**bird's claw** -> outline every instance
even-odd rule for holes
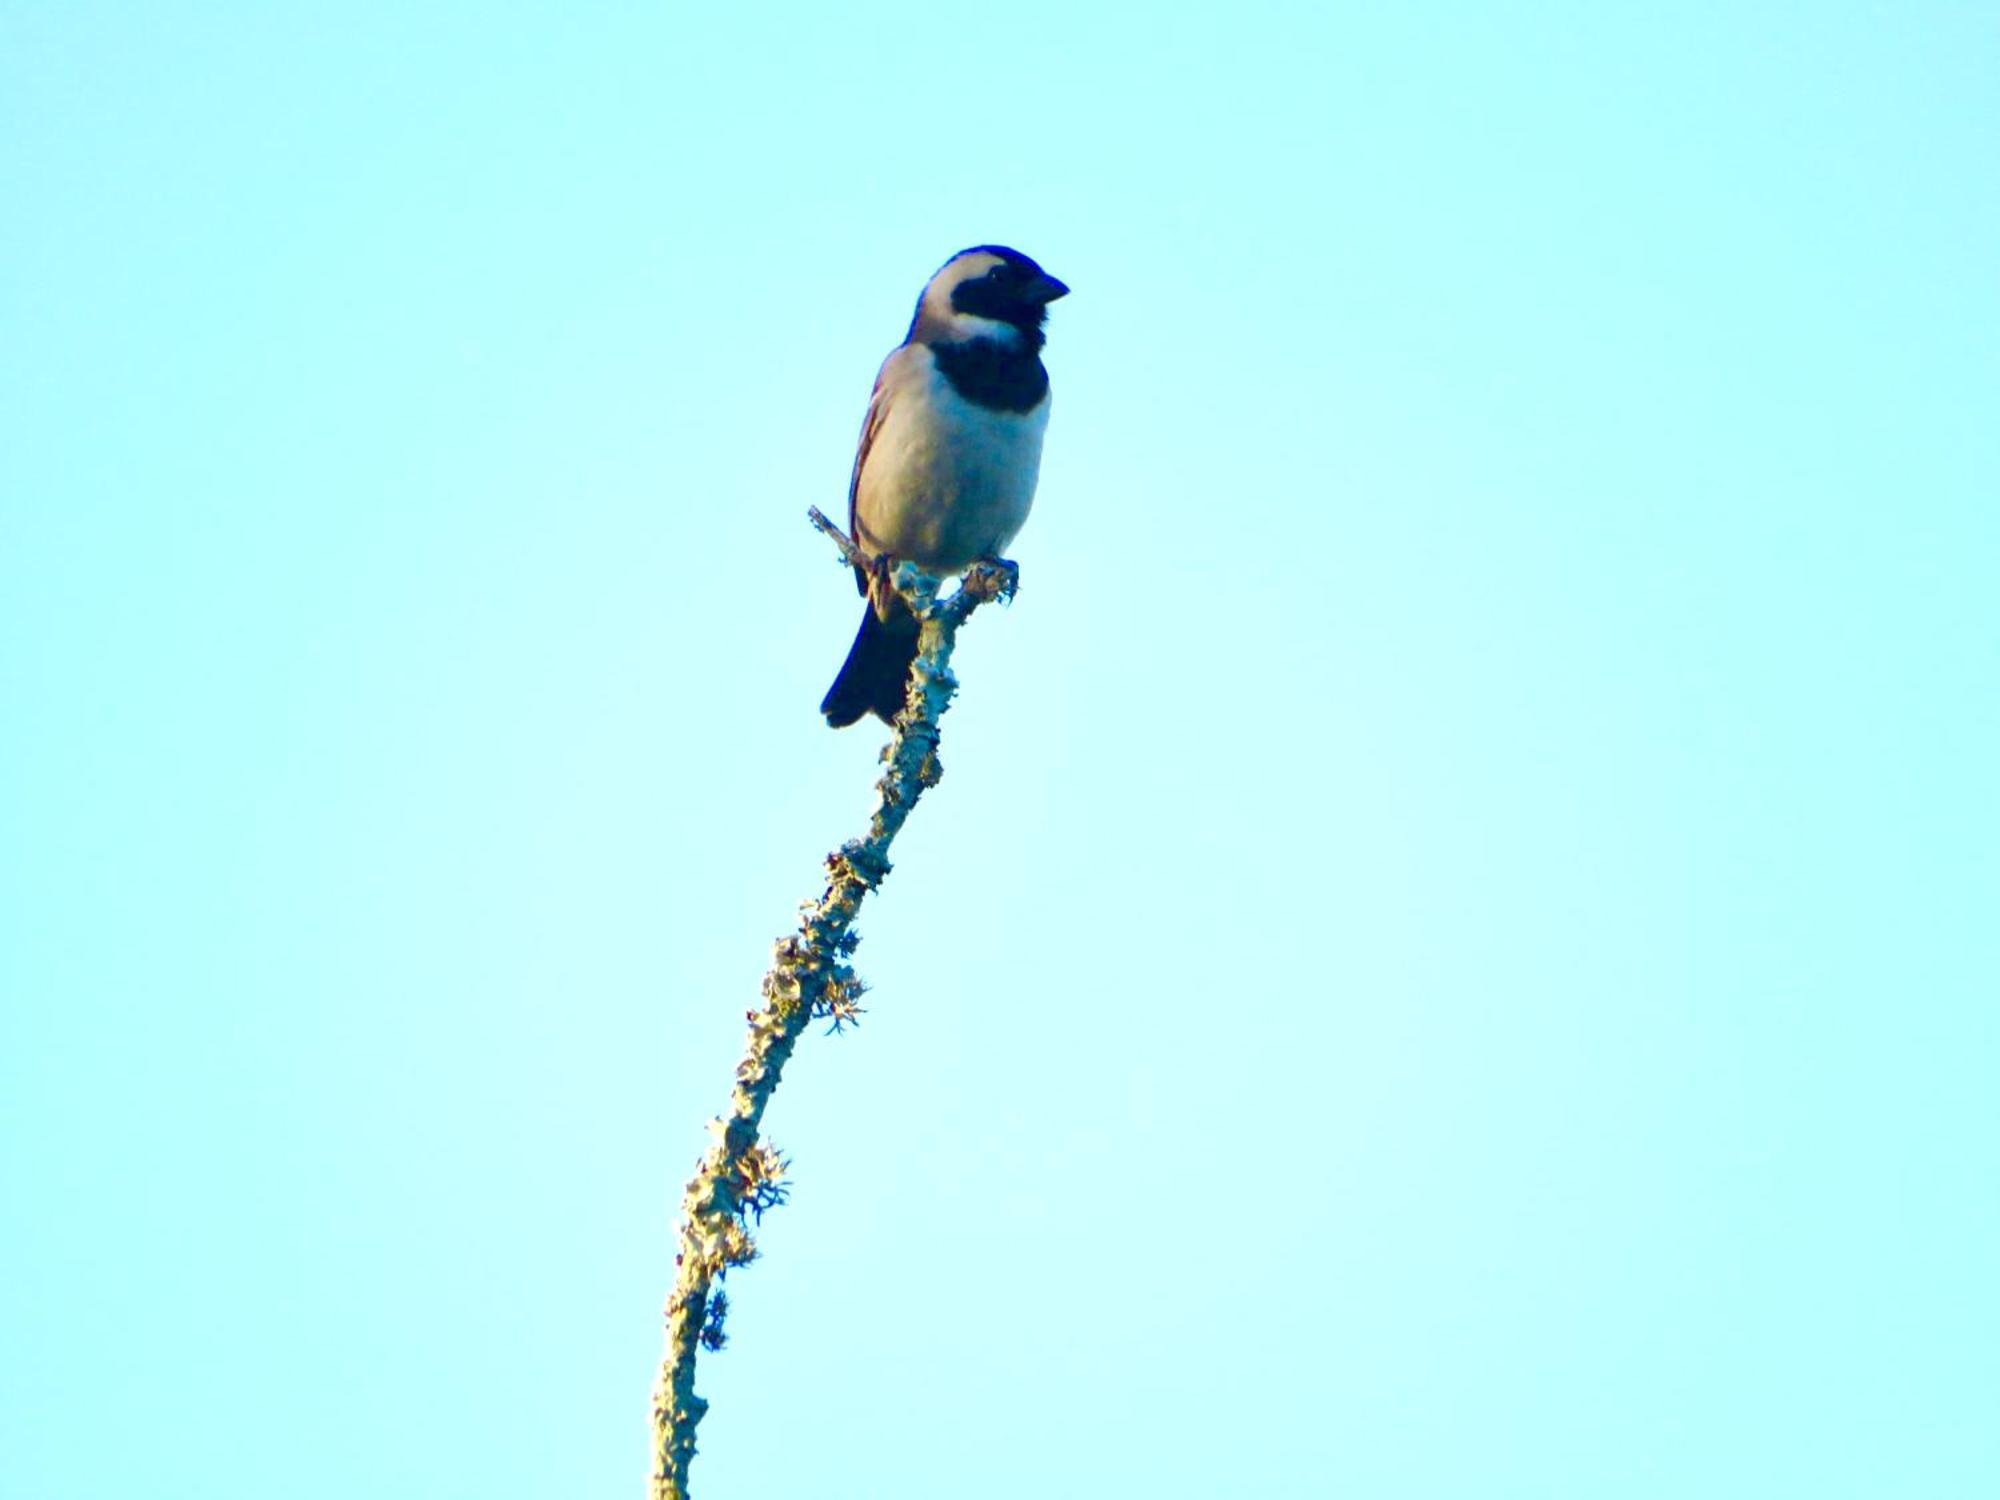
[[[1018,589],[1019,571],[1015,563],[1007,559],[994,557],[981,559],[972,564],[963,577],[961,587],[988,601],[996,600],[1004,604],[1011,603]]]
[[[894,576],[899,560],[892,554],[885,551],[875,555],[868,562],[866,570],[866,590],[869,601],[878,618],[887,623],[900,596]]]

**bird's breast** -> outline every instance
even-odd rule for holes
[[[1034,497],[1049,406],[1047,396],[1027,411],[996,410],[965,398],[946,379],[929,350],[918,344],[898,353],[908,355],[887,394],[888,404],[857,479],[856,517],[867,544],[941,573],[957,572],[981,557],[1001,555],[1025,522]]]

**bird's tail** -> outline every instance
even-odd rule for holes
[[[919,626],[915,616],[901,598],[892,594],[888,621],[879,617],[872,604],[864,605],[863,619],[843,666],[820,706],[829,726],[842,729],[871,712],[887,723],[903,708],[910,667],[916,656]]]

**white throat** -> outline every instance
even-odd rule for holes
[[[979,339],[992,339],[1008,347],[1018,347],[1022,341],[1022,331],[1011,323],[954,310],[948,314],[947,325],[954,342],[968,342]]]

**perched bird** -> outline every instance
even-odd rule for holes
[[[854,571],[867,605],[852,648],[820,707],[831,727],[846,727],[870,712],[887,722],[901,709],[919,634],[915,616],[886,581],[889,563],[904,559],[938,575],[954,575],[980,559],[999,557],[1026,521],[1035,490],[1049,406],[1049,378],[1040,357],[1048,304],[1070,290],[1025,254],[989,244],[955,254],[925,285],[904,342],[885,359],[874,385],[850,482],[849,535],[877,566]]]

